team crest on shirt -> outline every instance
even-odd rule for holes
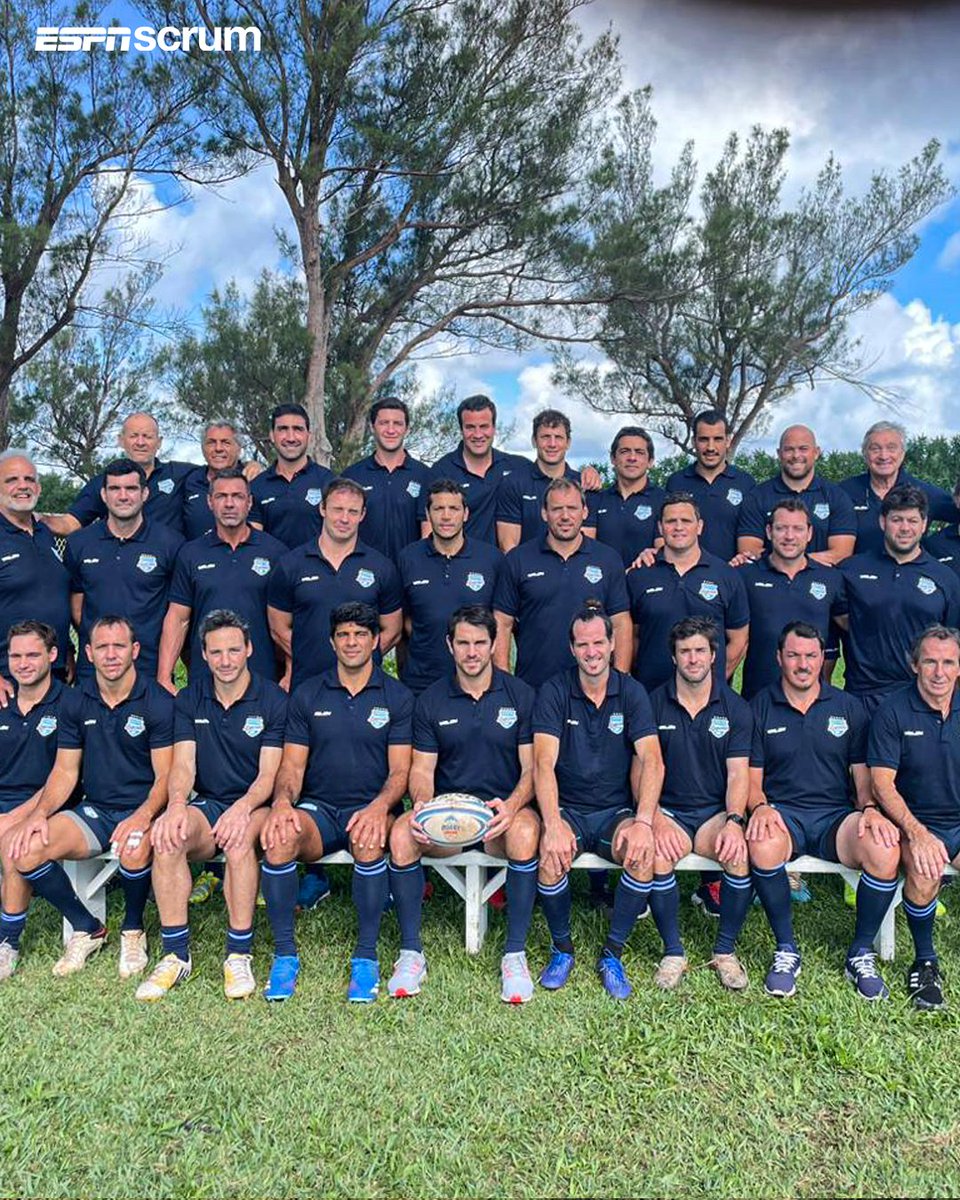
[[[742,491],[736,488],[730,488],[727,492],[726,497],[727,501],[733,506],[739,506],[743,500],[743,495]]]
[[[242,728],[242,732],[250,738],[254,738],[260,735],[264,729],[264,721],[262,717],[258,716],[251,716],[246,719]]]
[[[124,731],[131,737],[138,737],[146,730],[146,724],[143,718],[137,715],[130,715],[127,720],[124,726]]]
[[[926,595],[932,595],[936,590],[936,585],[934,581],[928,577],[924,576],[920,576],[917,581],[917,588]]]
[[[165,479],[158,482],[157,487],[159,491],[169,495],[174,491],[174,481],[170,479]]]
[[[635,509],[634,516],[640,521],[646,521],[653,515],[653,511],[651,507],[647,505],[640,505]]]
[[[485,578],[483,574],[478,572],[469,572],[465,580],[465,586],[470,590],[476,592],[480,591],[485,586]]]
[[[600,567],[589,565],[584,569],[584,576],[591,584],[595,584],[601,581],[603,577],[603,572]]]
[[[390,719],[390,713],[388,708],[380,706],[374,706],[371,710],[368,719],[368,723],[378,730],[387,725]]]
[[[143,553],[139,557],[136,565],[138,570],[148,574],[154,571],[158,565],[158,561],[155,555]]]
[[[47,737],[57,729],[57,720],[56,716],[48,715],[41,718],[36,727],[37,733],[42,737]]]
[[[815,600],[823,600],[827,594],[827,589],[824,583],[818,581],[814,581],[810,583],[809,593]]]
[[[516,709],[511,707],[501,707],[498,711],[496,723],[504,729],[510,729],[515,725],[518,719]]]
[[[305,494],[306,503],[313,506],[319,505],[322,499],[322,488],[309,488]]]
[[[406,491],[413,498],[418,498],[421,492],[421,484],[416,481],[410,481],[407,486]]]
[[[830,716],[827,723],[827,732],[836,738],[844,736],[849,728],[848,722],[844,717]]]
[[[714,582],[705,580],[701,583],[698,594],[706,601],[713,601],[719,596],[719,586]]]
[[[819,520],[825,520],[829,518],[831,509],[829,503],[819,503],[813,506],[813,515]]]
[[[376,582],[376,578],[373,572],[366,568],[362,568],[357,572],[356,581],[362,588],[369,588]]]
[[[269,573],[271,566],[269,559],[262,557],[255,557],[251,566],[252,571],[260,576],[264,576]]]
[[[712,718],[708,727],[708,731],[714,738],[719,739],[725,736],[730,731],[730,723],[728,718],[720,716],[716,716]]]
[[[618,735],[622,734],[624,730],[624,714],[621,712],[615,712],[610,715],[608,723],[608,728],[613,734]]]

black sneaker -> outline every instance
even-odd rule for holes
[[[942,988],[942,977],[936,960],[916,960],[909,969],[907,976],[908,994],[915,1008],[922,1011],[937,1011],[945,1005]]]

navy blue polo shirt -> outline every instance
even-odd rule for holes
[[[252,673],[249,684],[243,696],[225,709],[216,695],[214,682],[210,676],[193,681],[175,697],[174,742],[194,742],[196,749],[196,771],[194,787],[198,795],[224,803],[232,803],[247,792],[258,775],[260,752],[263,747],[283,747],[288,697],[275,683]]]
[[[144,516],[173,530],[178,534],[183,535],[183,486],[187,476],[196,469],[196,464],[156,459],[154,469],[147,480],[148,497],[144,507]],[[106,477],[101,473],[92,478],[81,490],[68,509],[68,513],[85,526],[96,520],[106,518],[107,510],[100,495]]]
[[[745,585],[750,614],[750,632],[742,684],[742,695],[749,699],[763,688],[777,681],[781,675],[776,656],[778,640],[785,625],[794,620],[805,622],[818,629],[826,642],[831,632],[831,619],[846,610],[844,577],[837,567],[825,566],[807,558],[807,565],[792,578],[774,567],[767,555],[738,569]]]
[[[309,748],[309,753],[300,799],[318,801],[341,808],[354,807],[370,803],[380,793],[389,773],[388,752],[390,745],[412,745],[414,696],[407,688],[375,666],[367,685],[353,697],[339,681],[336,668],[329,669],[296,689],[291,696],[284,742]]]
[[[716,623],[720,633],[715,665],[716,679],[725,680],[725,631],[748,626],[750,616],[744,583],[738,571],[721,558],[702,550],[699,561],[682,576],[659,552],[654,565],[631,571],[627,577],[631,611],[637,630],[637,650],[632,672],[650,691],[672,678],[674,670],[669,644],[669,632],[676,622],[687,616],[711,617]]]
[[[739,519],[745,499],[756,486],[756,479],[750,474],[728,462],[712,482],[707,481],[697,470],[695,462],[669,476],[666,486],[666,492],[688,492],[694,496],[703,520],[703,529],[699,541],[709,552],[729,561],[737,552],[737,532]]]
[[[432,684],[418,697],[414,711],[413,744],[415,750],[438,755],[434,776],[434,793],[465,792],[485,801],[508,798],[520,778],[519,746],[532,744],[532,718],[535,699],[535,691],[515,676],[495,668],[490,688],[477,700],[462,690],[455,673]]]
[[[58,679],[53,678],[45,696],[24,716],[18,707],[16,695],[10,698],[8,706],[0,711],[0,812],[6,812],[30,799],[45,784],[54,764],[58,745],[59,714],[65,689]]]
[[[475,474],[466,467],[462,440],[456,449],[441,457],[429,471],[428,483],[440,479],[449,479],[459,484],[464,490],[469,513],[465,528],[468,536],[495,545],[497,544],[496,529],[498,490],[502,480],[509,477],[513,471],[529,465],[528,459],[493,448],[492,462],[485,476]],[[420,513],[421,519],[426,519],[426,487],[421,494],[422,505]]]
[[[871,487],[869,471],[841,481],[840,486],[852,502],[857,523],[856,553],[870,552],[879,553],[884,549],[883,533],[879,525],[882,500]],[[923,491],[929,501],[929,521],[957,521],[957,509],[950,494],[940,487],[919,479],[900,467],[894,487],[911,486]]]
[[[294,548],[319,535],[323,523],[319,508],[324,487],[334,476],[332,471],[309,459],[290,481],[277,472],[277,463],[273,464],[254,479],[250,486],[253,504],[249,519],[260,524],[264,531],[277,538],[289,548]]]
[[[754,718],[754,732],[749,765],[763,769],[763,791],[770,802],[814,809],[852,803],[853,791],[848,768],[865,762],[868,720],[864,707],[854,695],[821,682],[819,697],[804,715],[788,702],[779,682],[762,690],[751,702]]]
[[[849,629],[844,638],[846,667],[845,688],[856,693],[883,694],[910,682],[913,676],[908,664],[910,649],[917,635],[933,622],[955,627],[960,621],[960,582],[955,574],[924,550],[915,560],[901,564],[885,552],[858,554],[838,565],[844,577]]]
[[[659,536],[658,525],[659,511],[667,492],[648,481],[643,490],[631,492],[625,499],[616,485],[586,495],[590,514],[589,526],[595,527],[597,540],[616,549],[620,554],[625,566],[631,564],[642,550],[653,546],[655,539]]]
[[[182,538],[168,526],[145,519],[132,537],[120,540],[111,533],[104,519],[68,536],[64,561],[70,573],[70,591],[84,595],[79,636],[78,673],[86,678],[92,676],[93,670],[84,650],[92,623],[103,614],[117,614],[131,620],[140,649],[137,663],[139,673],[156,677],[160,636],[167,605],[169,587]]]
[[[926,537],[922,543],[925,550],[942,564],[949,567],[956,575],[960,575],[960,529],[954,525]]]
[[[539,537],[545,527],[542,512],[544,497],[552,477],[543,473],[537,462],[523,459],[502,482],[497,492],[496,521],[520,526],[520,543]],[[565,463],[563,478],[579,484],[580,473]],[[585,522],[592,527],[592,519]]]
[[[874,713],[869,730],[867,764],[871,767],[885,767],[896,771],[895,786],[914,816],[922,822],[956,823],[960,818],[960,694],[954,691],[948,716],[945,720],[938,709],[931,708],[923,698],[915,683],[888,696]]]
[[[59,749],[82,749],[81,782],[84,800],[108,812],[130,811],[145,801],[155,781],[150,751],[172,746],[174,737],[174,698],[158,684],[138,671],[130,696],[114,708],[109,707],[101,696],[95,677],[82,681],[77,688],[65,690],[59,716]]]
[[[574,665],[551,678],[538,690],[533,718],[533,732],[558,737],[560,744],[555,770],[561,806],[585,811],[635,806],[630,784],[630,771],[636,741],[658,732],[646,689],[627,674],[611,668],[605,699],[599,708],[584,693],[580,685],[578,668]]]
[[[677,698],[676,676],[652,692],[650,699],[664,760],[665,776],[660,802],[663,807],[672,810],[696,809],[714,804],[724,807],[727,789],[727,760],[731,758],[749,758],[752,746],[753,718],[750,706],[725,684],[714,681],[708,704],[693,718]]]
[[[346,468],[343,475],[359,484],[366,495],[366,510],[358,532],[363,541],[396,563],[403,548],[419,540],[421,535],[421,515],[425,501],[421,499],[428,485],[430,467],[406,453],[402,464],[391,471],[380,464],[373,454]]]
[[[627,611],[629,606],[622,560],[618,552],[584,535],[578,549],[566,559],[549,547],[547,533],[539,538],[519,545],[505,556],[494,596],[494,608],[515,619],[514,633],[517,646],[516,674],[535,688],[570,664],[569,624],[577,610],[589,599],[598,598],[609,616]]]
[[[58,553],[54,536],[46,525],[33,519],[33,532],[32,536],[0,515],[0,674],[9,678],[7,633],[11,625],[29,618],[45,622],[56,630],[59,655],[55,665],[59,673],[64,670],[69,647],[70,615],[70,576]]]
[[[780,475],[756,485],[743,502],[738,526],[738,537],[754,537],[763,541],[766,549],[770,549],[766,536],[766,527],[775,504],[783,498],[800,499],[808,509],[813,529],[813,534],[807,553],[827,551],[830,536],[847,535],[855,536],[858,531],[856,516],[849,495],[840,487],[815,474],[809,487],[799,492],[787,486]]]
[[[401,677],[406,686],[417,694],[436,680],[448,676],[452,668],[452,660],[446,641],[448,620],[454,611],[465,605],[481,605],[492,609],[495,586],[505,558],[495,546],[467,537],[459,553],[449,557],[436,551],[432,536],[405,547],[400,556],[399,573],[405,614],[410,618],[412,627]]]
[[[271,572],[288,551],[283,543],[260,530],[249,528],[249,537],[234,550],[213,531],[182,545],[177,556],[167,600],[190,608],[190,661],[193,669],[204,667],[199,631],[203,618],[214,609],[229,609],[241,615],[249,623],[253,652],[249,660],[250,670],[271,680],[277,677],[277,659],[266,616],[268,584]]]
[[[352,601],[361,601],[374,607],[381,616],[399,611],[402,606],[402,595],[396,568],[389,559],[358,541],[355,550],[345,558],[338,571],[322,554],[315,539],[287,552],[274,569],[268,583],[268,605],[292,615],[292,652],[293,668],[291,688],[335,665],[336,659],[330,640],[330,612],[341,604]]]

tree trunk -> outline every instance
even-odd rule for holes
[[[323,285],[320,246],[321,232],[316,200],[311,197],[306,200],[299,225],[307,291],[307,328],[311,342],[303,403],[310,420],[310,452],[321,465],[328,466],[332,456],[332,447],[327,435],[325,413],[325,381],[329,332],[329,317]]]

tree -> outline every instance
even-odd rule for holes
[[[569,296],[569,280],[557,275],[554,250],[571,222],[570,187],[584,177],[593,154],[592,117],[617,84],[615,42],[607,35],[585,50],[572,16],[583,0],[356,0],[239,0],[233,8],[263,32],[259,54],[197,54],[192,59],[217,136],[216,149],[245,162],[258,159],[270,162],[292,217],[306,285],[310,353],[303,398],[312,418],[314,454],[326,462],[332,449],[362,443],[364,414],[371,399],[425,346],[441,336],[456,344],[517,343],[542,331],[547,307]],[[214,26],[225,17],[205,0],[155,0],[152,11],[175,24]]]
[[[708,406],[726,413],[736,446],[749,432],[760,432],[773,409],[800,386],[840,379],[882,400],[892,395],[866,380],[857,342],[848,332],[850,318],[876,301],[917,248],[916,225],[952,194],[934,140],[894,174],[877,172],[862,196],[846,196],[839,162],[829,156],[813,187],[802,190],[793,209],[783,204],[788,131],[754,128],[744,143],[733,133],[697,196],[692,142],[685,146],[664,187],[653,184],[652,153],[656,131],[648,89],[622,99],[600,165],[584,194],[586,229],[569,256],[581,274],[583,297],[604,296],[606,302],[590,310],[593,334],[607,362],[589,364],[562,348],[557,355],[558,382],[599,412],[636,414],[686,451],[691,447],[693,415]]]

